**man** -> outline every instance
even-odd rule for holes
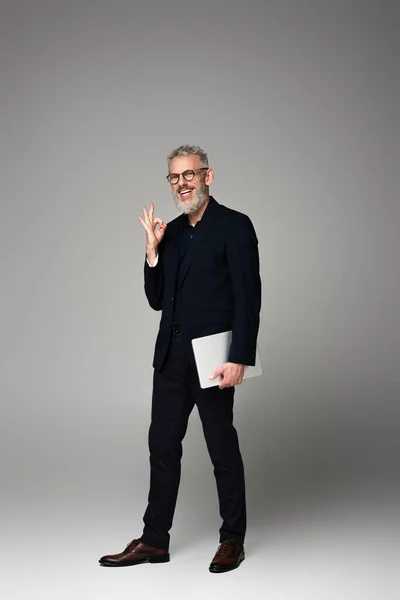
[[[242,382],[245,365],[254,365],[261,299],[261,288],[257,237],[250,219],[245,215],[221,205],[208,193],[214,176],[205,152],[197,146],[180,146],[168,156],[169,173],[167,177],[177,206],[182,214],[168,224],[154,216],[154,204],[148,210],[143,206],[143,217],[138,217],[146,233],[145,292],[151,308],[162,311],[153,362],[154,372],[151,423],[149,433],[151,476],[148,504],[144,517],[144,529],[141,538],[133,540],[122,553],[102,557],[99,562],[105,566],[122,566],[169,561],[169,531],[172,525],[180,478],[182,444],[191,411],[197,405],[216,479],[222,523],[219,540],[220,544],[208,570],[216,574],[239,567],[244,558],[244,541],[246,526],[245,487],[243,465],[233,421],[234,386]],[[211,378],[222,377],[220,384],[206,389],[200,389],[191,343],[192,339],[232,329],[232,340],[227,363],[217,367]]]

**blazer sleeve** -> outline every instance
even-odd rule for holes
[[[252,222],[246,215],[240,214],[240,218],[235,219],[235,223],[229,227],[227,242],[227,258],[234,299],[234,320],[232,330],[232,340],[227,361],[247,365],[255,365],[257,337],[259,328],[261,303],[261,282],[259,270],[259,263],[258,240]]]
[[[162,310],[163,305],[164,285],[164,278],[162,262],[162,250],[159,246],[158,253],[158,261],[155,267],[149,267],[147,260],[145,258],[144,273],[144,287],[146,296],[150,306],[156,311]]]

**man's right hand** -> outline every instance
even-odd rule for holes
[[[151,201],[149,211],[147,212],[146,208],[142,205],[143,213],[143,219],[139,214],[138,217],[146,233],[146,257],[150,264],[153,264],[158,254],[157,248],[164,235],[167,225],[163,220],[158,217],[154,218],[154,205]]]

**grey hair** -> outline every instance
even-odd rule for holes
[[[187,157],[192,155],[196,155],[200,158],[201,166],[205,167],[209,167],[207,153],[198,146],[190,145],[182,145],[171,152],[168,157],[168,162],[170,162],[173,158],[178,157]]]

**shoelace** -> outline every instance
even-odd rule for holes
[[[139,544],[140,540],[139,539],[135,539],[130,542],[129,543],[126,547],[125,552],[130,552]]]
[[[229,556],[229,552],[231,548],[235,543],[235,541],[233,540],[224,540],[220,545],[217,551],[217,555],[223,558]]]

